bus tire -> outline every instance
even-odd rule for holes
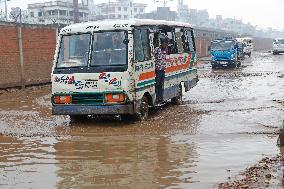
[[[177,105],[181,105],[183,103],[182,98],[182,87],[183,86],[179,85],[178,95],[177,96],[172,98],[171,101],[172,104]]]
[[[238,61],[237,67],[241,67],[241,61]]]
[[[127,121],[132,120],[133,117],[130,115],[126,114],[122,114],[121,116],[120,114],[121,120],[122,121]]]
[[[149,102],[148,98],[144,95],[141,100],[141,101],[140,105],[139,110],[134,116],[135,120],[140,121],[144,121],[148,119],[149,115]]]
[[[237,60],[236,62],[235,60],[231,65],[232,68],[236,68],[238,64]]]
[[[78,122],[82,121],[86,118],[88,117],[85,115],[69,115],[71,122]]]

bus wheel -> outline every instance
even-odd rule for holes
[[[71,122],[78,122],[82,121],[88,117],[85,115],[69,115]]]
[[[178,94],[177,96],[171,99],[172,104],[177,105],[181,105],[182,103],[182,87],[183,86],[179,85],[179,89]]]
[[[136,113],[135,118],[138,121],[144,121],[148,119],[149,113],[149,105],[148,98],[145,96],[143,96],[142,100],[141,98],[141,103],[139,108],[139,112]]]
[[[236,62],[235,60],[232,65],[231,63],[231,67],[233,68],[236,68],[238,64],[237,60]]]
[[[238,61],[237,66],[238,67],[242,66],[241,65],[241,61]]]

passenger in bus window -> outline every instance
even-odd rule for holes
[[[122,48],[123,40],[122,36],[116,33],[115,32],[112,36],[112,49],[118,49]]]
[[[190,51],[188,37],[186,31],[183,31],[183,33],[181,37],[182,38],[182,42],[184,50],[184,52],[189,52]]]
[[[76,56],[80,57],[81,58],[86,58],[89,48],[88,49],[89,45],[88,38],[87,39],[88,35],[87,37],[83,35],[79,35],[78,37],[77,35],[77,40],[75,44],[75,50]]]
[[[174,54],[175,52],[175,48],[173,36],[172,32],[167,32],[168,44],[167,50],[167,54]]]
[[[110,52],[111,58],[110,64],[120,64],[126,61],[124,56],[122,56],[126,50],[126,46],[123,42],[124,38],[125,38],[123,33],[121,32],[117,32],[112,34],[112,43]]]
[[[157,102],[161,102],[163,101],[164,85],[165,71],[166,67],[166,63],[165,61],[167,52],[168,44],[168,39],[165,35],[161,34],[160,34],[158,38],[156,40],[156,44],[159,44],[160,41],[160,45],[156,47],[154,51],[155,60],[155,64],[156,82],[155,90],[156,94]]]
[[[166,48],[166,53],[169,55],[173,53],[173,40],[172,39],[168,39],[167,50]]]

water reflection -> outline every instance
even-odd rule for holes
[[[280,159],[280,163],[282,167],[280,168],[282,169],[280,174],[279,172],[279,176],[280,175],[278,179],[279,179],[279,183],[281,183],[281,185],[284,189],[284,146],[283,146],[281,147],[280,148],[280,154],[282,155],[282,159]]]
[[[254,164],[267,155],[275,155],[279,149],[275,146],[276,136],[266,136],[277,128],[283,119],[283,109],[281,105],[273,100],[281,100],[283,96],[282,78],[278,77],[282,72],[275,74],[265,74],[263,70],[277,72],[283,68],[283,62],[270,62],[269,58],[261,57],[246,66],[235,71],[225,70],[218,70],[200,78],[198,85],[185,95],[186,104],[179,106],[166,105],[155,110],[149,121],[138,123],[92,119],[78,124],[70,123],[69,116],[50,116],[50,98],[49,89],[43,89],[25,94],[21,92],[13,97],[9,94],[0,96],[0,134],[0,162],[0,188],[136,188],[212,188],[217,182],[224,182],[228,176],[232,178],[247,167]],[[23,98],[26,94],[31,96]],[[268,61],[258,62],[263,59]]]
[[[57,184],[57,188],[83,188],[95,186],[98,188],[107,188],[111,187],[118,188],[154,188],[174,186],[180,183],[191,182],[190,178],[183,178],[185,168],[187,172],[191,171],[187,168],[194,166],[193,161],[194,146],[187,144],[172,144],[169,138],[165,136],[159,136],[155,137],[147,136],[129,136],[88,137],[78,137],[68,141],[62,140],[55,144],[57,165],[60,169],[56,172],[61,179]],[[186,168],[183,166],[187,162]]]
[[[7,188],[54,188],[55,184],[58,179],[55,174],[57,167],[55,166],[56,162],[54,158],[55,156],[55,151],[52,145],[57,141],[53,138],[37,138],[39,137],[32,138],[24,137],[20,139],[13,137],[0,136],[0,189]]]

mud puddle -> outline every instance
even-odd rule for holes
[[[200,71],[200,81],[197,86],[184,96],[185,103],[180,106],[174,106],[167,104],[153,111],[149,120],[144,122],[122,122],[116,119],[97,118],[75,123],[70,121],[69,116],[51,116],[50,111],[50,88],[46,87],[24,92],[14,92],[0,95],[0,188],[170,188],[217,188],[227,183],[232,183],[239,180],[238,175],[267,157],[271,158],[279,156],[276,133],[281,125],[284,118],[283,105],[277,101],[283,101],[284,91],[283,80],[280,76],[284,71],[284,58],[274,57],[268,54],[256,53],[254,57],[245,61],[240,69],[210,71],[208,64],[204,64],[204,69]]]

